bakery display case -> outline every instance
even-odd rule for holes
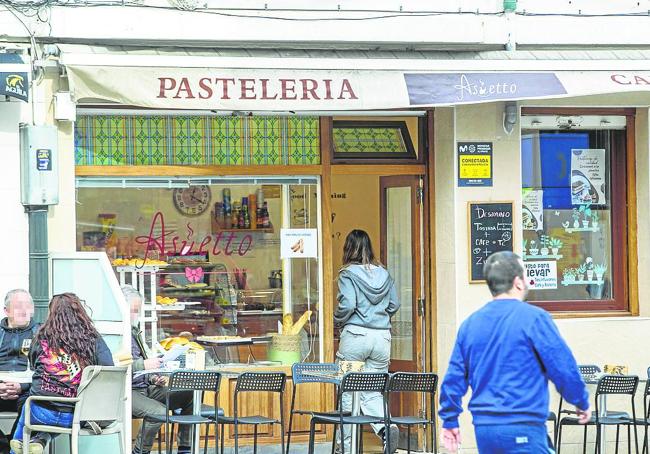
[[[146,186],[101,187],[101,181],[80,187],[77,194],[77,237],[79,249],[104,250],[110,256],[121,283],[134,285],[145,296],[141,323],[147,344],[158,350],[183,339],[196,342],[206,349],[208,363],[262,363],[271,361],[271,338],[300,320],[300,327],[295,334],[299,347],[296,358],[317,362],[322,354],[319,340],[321,292],[320,265],[317,255],[302,258],[303,244],[293,248],[291,258],[281,251],[282,233],[307,229],[318,230],[318,185],[284,178],[279,183],[266,176],[242,181],[235,179],[167,180],[158,187],[150,181]]]

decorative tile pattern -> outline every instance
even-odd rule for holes
[[[79,116],[75,124],[75,157],[77,166],[166,165],[305,165],[320,164],[320,142],[319,121],[318,117],[228,117],[206,116],[144,116],[96,115],[90,116]]]
[[[353,128],[337,128],[335,127],[333,131],[333,140],[336,153],[408,153],[400,128],[369,128],[365,127]]]

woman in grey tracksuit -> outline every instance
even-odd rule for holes
[[[369,235],[364,230],[353,230],[348,235],[344,244],[343,265],[338,277],[338,305],[334,314],[335,325],[341,329],[339,348],[337,355],[338,361],[363,361],[365,372],[388,372],[391,349],[391,318],[398,310],[400,306],[393,278],[375,257]],[[383,399],[380,393],[361,393],[361,410],[364,415],[383,416]],[[389,453],[395,453],[399,433],[397,427],[391,427]],[[345,452],[350,452],[350,427],[346,426],[344,432]],[[343,400],[343,410],[351,410],[351,396],[347,392]],[[384,438],[384,425],[374,424],[373,429],[377,435]]]

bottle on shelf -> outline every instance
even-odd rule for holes
[[[270,219],[268,210],[268,206],[266,201],[265,200],[263,205],[262,212],[262,227],[265,228],[269,228],[270,226]]]
[[[231,228],[235,229],[239,228],[240,208],[239,203],[234,201],[233,206],[231,220]]]
[[[254,229],[258,228],[257,227],[257,223],[256,202],[256,195],[254,194],[249,194],[249,199],[248,197],[249,203],[248,211],[249,217],[249,228]]]
[[[249,198],[245,197],[242,200],[242,223],[241,228],[247,229],[251,229],[251,224],[249,210],[249,204],[248,199]]]

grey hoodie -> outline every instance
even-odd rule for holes
[[[393,279],[383,267],[371,265],[349,265],[339,272],[338,283],[338,293],[337,297],[338,305],[334,314],[334,322],[337,327],[341,328],[347,325],[355,325],[375,329],[391,329],[391,318],[400,307]]]

